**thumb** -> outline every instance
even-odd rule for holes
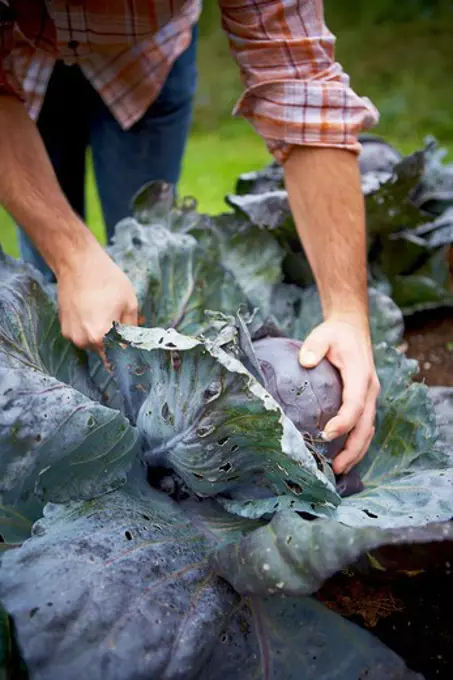
[[[318,326],[308,335],[299,351],[299,361],[302,366],[306,368],[311,368],[316,366],[325,356],[329,350],[330,342],[330,338],[326,329],[322,326]]]
[[[122,324],[126,325],[139,326],[139,316],[138,311],[136,306],[131,306],[133,307],[128,307],[124,310],[120,320]]]

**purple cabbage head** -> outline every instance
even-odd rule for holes
[[[298,354],[303,342],[297,340],[279,337],[267,337],[254,342],[253,347],[265,379],[265,387],[279,404],[285,413],[309,442],[314,450],[319,450],[331,461],[343,449],[346,437],[342,436],[328,444],[321,439],[321,434],[328,421],[338,413],[342,400],[342,383],[339,371],[325,358],[315,368],[304,368],[299,364]],[[354,470],[347,475],[342,475],[337,478],[337,490],[344,496],[359,492],[363,487],[358,472]]]

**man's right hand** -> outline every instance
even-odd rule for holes
[[[93,241],[88,249],[72,257],[57,273],[60,322],[63,336],[79,347],[94,350],[103,355],[103,338],[115,321],[126,324],[138,325],[138,304],[134,288],[125,274],[111,259],[98,243]]]
[[[2,95],[0,99],[0,155],[2,166],[0,177],[0,201],[30,237],[57,278],[60,318],[63,335],[79,347],[97,350],[102,354],[102,340],[114,321],[130,324],[137,324],[137,301],[134,289],[127,277],[110,258],[86,226],[74,212],[62,192],[38,130],[28,115],[21,101],[12,96]]]

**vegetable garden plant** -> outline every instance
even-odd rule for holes
[[[2,254],[0,264],[0,527],[3,551],[0,578],[0,677],[45,680],[221,679],[261,680],[422,678],[381,641],[312,597],[329,577],[346,568],[362,573],[417,568],[433,559],[433,545],[447,545],[453,539],[452,440],[438,439],[434,406],[427,386],[412,381],[418,366],[397,349],[403,335],[403,314],[389,294],[409,310],[452,300],[447,287],[436,278],[448,223],[432,227],[447,211],[433,188],[429,200],[441,216],[431,219],[413,203],[414,189],[429,194],[425,160],[441,166],[431,147],[414,158],[389,160],[393,166],[363,171],[373,209],[370,214],[370,309],[375,358],[381,385],[374,441],[352,477],[335,480],[330,463],[335,451],[319,438],[323,423],[338,407],[342,392],[338,374],[327,362],[308,372],[297,365],[295,347],[322,318],[320,303],[292,225],[278,166],[239,179],[237,194],[227,199],[236,212],[211,217],[199,214],[193,201],[175,202],[172,187],[160,182],[147,186],[133,200],[134,216],[119,223],[109,253],[134,282],[141,308],[141,327],[114,325],[105,340],[108,369],[96,356],[77,350],[61,336],[54,291],[34,269]],[[406,270],[391,272],[393,252],[387,243],[408,242]],[[400,283],[411,276],[411,297],[403,303]],[[423,229],[409,222],[418,212]],[[386,159],[381,147],[375,158]]]

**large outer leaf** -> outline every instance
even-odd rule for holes
[[[198,333],[206,323],[205,309],[234,314],[240,305],[247,302],[247,297],[230,273],[209,256],[190,235],[171,232],[159,223],[147,227],[131,219],[125,219],[116,226],[114,243],[109,249],[109,253],[130,278],[136,290],[145,326],[172,327],[189,334]]]
[[[433,524],[421,527],[407,527],[399,529],[384,529],[368,527],[349,527],[333,519],[304,520],[295,513],[287,511],[276,514],[269,524],[246,535],[238,542],[222,544],[217,550],[212,562],[218,573],[228,579],[238,592],[246,594],[264,594],[281,592],[290,595],[306,595],[317,591],[328,578],[345,567],[354,563],[363,554],[378,547],[409,544],[411,551],[416,544],[453,541],[453,523]]]
[[[47,508],[45,519],[36,524],[35,535],[21,548],[6,554],[0,578],[0,597],[15,623],[18,641],[32,680],[148,680],[152,678],[170,680],[300,680],[302,672],[305,680],[348,680],[365,676],[371,680],[407,680],[421,677],[407,670],[403,662],[375,638],[313,600],[286,598],[240,600],[233,590],[212,572],[207,555],[217,532],[237,534],[248,528],[244,521],[228,517],[201,517],[201,527],[212,529],[212,541],[189,521],[195,517],[151,489],[141,491],[128,489],[117,491],[89,503]]]
[[[61,334],[56,307],[45,287],[45,283],[39,272],[30,266],[19,262],[7,256],[0,251],[0,369],[27,369],[47,374],[73,387],[88,397],[98,400],[102,397],[89,377],[87,366],[87,358],[84,352],[80,351],[64,338]]]
[[[188,229],[204,249],[215,253],[216,258],[234,277],[241,287],[252,306],[259,308],[263,318],[269,314],[270,299],[273,285],[280,282],[282,278],[282,271],[283,251],[273,235],[252,224],[247,220],[233,215],[223,214],[203,221]]]
[[[44,291],[38,274],[33,269],[3,256],[0,262],[0,495],[4,508],[0,522],[0,532],[13,541],[18,539],[13,517],[24,513],[26,518],[36,519],[36,499],[62,501],[71,498],[89,497],[113,488],[121,483],[137,451],[135,430],[121,413],[104,407],[92,399],[101,396],[89,377],[86,356],[61,337],[56,309]]]
[[[107,335],[106,350],[124,397],[126,412],[141,432],[146,459],[152,465],[162,465],[173,468],[196,494],[209,496],[255,486],[274,499],[266,503],[266,514],[270,502],[273,512],[287,502],[290,507],[325,513],[340,501],[334,489],[332,474],[328,465],[316,461],[305,445],[303,438],[270,395],[235,357],[224,351],[218,342],[196,340],[171,330],[118,327]],[[256,502],[250,502],[243,510],[248,514],[263,514]],[[329,479],[317,467],[322,466]]]
[[[143,263],[138,262],[138,269],[127,263],[131,250],[136,258],[148,258],[148,251],[153,264],[144,271],[155,278],[159,268],[156,259],[156,249],[161,257],[186,258],[188,248],[195,244],[179,236],[192,235],[204,251],[203,259],[210,261],[213,271],[208,278],[217,277],[219,282],[224,274],[216,265],[220,265],[233,274],[236,283],[242,288],[244,301],[249,300],[253,306],[259,306],[265,316],[268,312],[267,306],[272,285],[281,280],[283,252],[273,235],[262,230],[245,218],[231,214],[222,214],[215,217],[200,214],[196,210],[196,203],[186,200],[179,205],[174,205],[172,186],[161,182],[152,182],[144,187],[134,199],[134,214],[141,226],[137,228],[137,223],[129,221],[120,223],[116,230],[115,245],[109,250],[121,265],[129,269],[142,298],[147,295],[140,289],[143,284]],[[179,235],[170,242],[161,239],[160,235],[165,228]],[[216,306],[209,304],[215,310],[235,312],[231,307],[218,306],[218,300],[214,300]],[[155,319],[153,325],[162,325],[162,319]],[[193,255],[195,259],[201,254],[197,248]],[[164,290],[163,294],[167,296],[170,291]]]
[[[453,515],[453,462],[437,447],[435,415],[426,385],[411,382],[411,378],[418,370],[417,362],[406,358],[396,350],[382,345],[375,349],[375,358],[381,385],[376,421],[376,433],[368,453],[358,467],[365,489],[361,492],[344,500],[334,516],[340,521],[353,526],[371,525],[386,528],[423,525],[429,522],[449,520]]]

